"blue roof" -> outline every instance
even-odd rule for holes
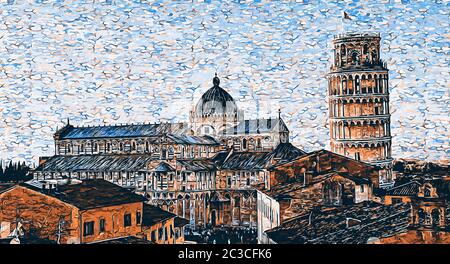
[[[158,124],[137,124],[117,125],[103,126],[81,127],[75,127],[71,125],[67,125],[54,134],[61,139],[80,139],[103,138],[133,137],[146,137],[159,136],[165,134],[182,134],[189,131],[188,125],[184,123],[162,123]]]
[[[183,144],[190,145],[194,144],[201,145],[218,145],[221,143],[210,136],[193,136],[186,134],[190,131],[188,125],[185,123],[162,123],[158,124],[137,124],[119,125],[103,126],[81,127],[75,127],[69,124],[59,130],[55,134],[55,138],[60,140],[69,139],[88,139],[121,138],[146,137],[151,137],[158,138],[165,137],[165,140],[179,144]]]

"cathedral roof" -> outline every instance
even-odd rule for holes
[[[147,163],[155,159],[149,155],[138,155],[134,154],[132,155],[129,154],[125,155],[88,155],[66,156],[54,156],[50,158],[44,163],[39,166],[35,171],[42,171],[57,172],[66,171],[70,172],[95,171],[128,171],[133,172],[146,169]]]
[[[140,137],[159,136],[167,133],[170,134],[182,134],[188,131],[188,125],[183,123],[160,123],[156,124],[137,124],[115,125],[102,126],[82,127],[75,127],[70,124],[59,130],[54,134],[60,139],[74,139],[101,138],[136,137]]]
[[[237,114],[237,107],[235,102],[231,95],[219,86],[221,80],[216,76],[213,80],[213,86],[202,95],[195,108],[195,113],[200,116],[211,115],[233,114]]]
[[[286,161],[290,161],[296,158],[305,154],[305,152],[297,148],[290,143],[280,143],[273,151],[269,152],[239,152],[233,153],[229,156],[220,164],[220,168],[226,170],[260,170],[265,169],[276,163]]]

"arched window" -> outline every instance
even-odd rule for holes
[[[352,53],[352,63],[355,64],[359,64],[359,54],[355,51],[353,52]]]
[[[247,149],[247,139],[244,138],[242,141],[242,147],[243,149]]]
[[[424,197],[430,198],[431,196],[431,187],[429,185],[425,185],[424,190]]]
[[[135,151],[136,149],[136,143],[134,142],[132,142],[132,151]]]
[[[375,73],[374,78],[375,85],[374,89],[374,93],[378,93],[379,84],[379,80],[377,75]]]
[[[421,208],[419,208],[418,211],[418,224],[422,225],[425,224],[426,220],[426,215],[425,211]]]
[[[363,94],[367,93],[366,83],[367,84],[365,81],[366,79],[365,75],[362,76],[362,80],[363,86],[361,88],[361,93],[363,93]]]
[[[149,143],[147,140],[145,143],[145,151],[148,152],[149,152]]]
[[[342,89],[342,93],[340,94],[347,94],[347,82],[346,78],[343,78],[342,81],[342,86],[341,84]]]
[[[345,64],[345,60],[344,60],[346,56],[346,49],[345,45],[341,45],[341,58],[340,56],[341,65],[344,65]]]
[[[235,207],[240,207],[240,197],[238,196],[239,197],[235,197],[235,204],[234,202]]]
[[[377,52],[376,51],[372,51],[371,55],[372,59],[372,63],[376,62],[378,60],[377,56]]]
[[[439,226],[440,224],[440,212],[438,208],[434,208],[431,213],[432,221],[432,225],[435,226]]]
[[[355,90],[358,95],[360,92],[360,80],[358,75],[356,76],[355,77]]]
[[[363,54],[368,54],[368,46],[366,43],[363,47]]]
[[[257,148],[261,148],[262,147],[261,143],[261,139],[259,138],[257,138]]]
[[[121,151],[125,150],[124,149],[124,145],[123,142],[120,142],[119,149]]]

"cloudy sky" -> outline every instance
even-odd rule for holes
[[[0,159],[18,158],[36,162],[38,156],[53,155],[53,133],[69,117],[74,125],[88,125],[188,120],[188,112],[205,90],[212,86],[212,79],[216,70],[221,80],[221,86],[233,96],[248,118],[276,116],[278,108],[282,108],[282,116],[291,130],[291,142],[307,151],[329,147],[327,89],[326,75],[332,54],[331,39],[342,30],[341,13],[344,9],[354,19],[345,25],[346,29],[380,32],[382,39],[382,58],[388,62],[390,81],[393,145],[393,156],[435,160],[448,159],[450,155],[449,138],[449,7],[449,1],[325,1],[277,1],[179,1],[104,1],[1,0],[0,5],[0,115]]]

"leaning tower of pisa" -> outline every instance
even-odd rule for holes
[[[387,186],[393,184],[392,169],[390,120],[389,104],[388,71],[386,64],[380,58],[380,34],[350,34],[336,35],[333,41],[334,49],[334,59],[328,75],[329,110],[329,121],[331,142],[330,147],[333,152],[381,167],[380,174],[380,187]]]

